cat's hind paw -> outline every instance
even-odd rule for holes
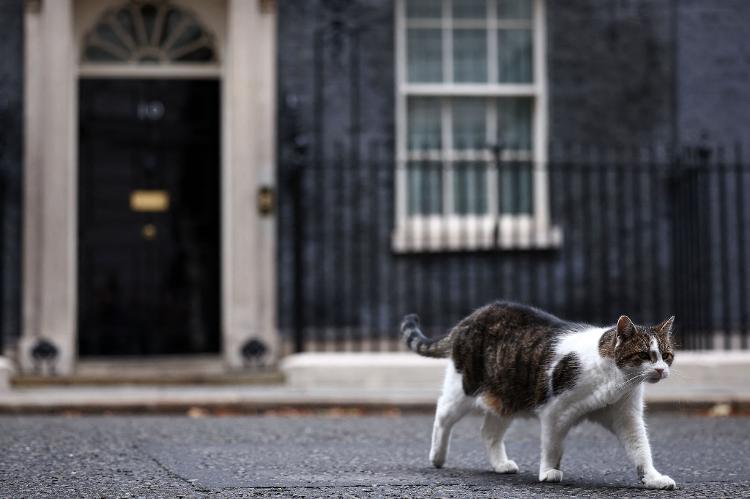
[[[497,473],[503,474],[507,474],[518,473],[519,469],[515,461],[511,460],[506,461],[493,466],[493,470]]]
[[[562,481],[563,476],[563,472],[561,470],[553,469],[549,469],[544,471],[540,471],[539,478],[539,482],[558,482]]]
[[[652,489],[673,490],[677,487],[675,481],[666,475],[653,475],[651,476],[644,476],[641,480],[645,487]]]

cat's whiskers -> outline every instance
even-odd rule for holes
[[[640,373],[630,378],[622,383],[621,386],[625,386],[626,385],[632,381],[637,379],[637,378],[645,376],[645,373]]]
[[[647,373],[642,373],[637,375],[636,375],[620,384],[615,390],[618,391],[622,390],[628,387],[628,383],[634,385],[638,382],[642,381],[647,375]]]
[[[675,375],[687,381],[693,381],[695,378],[691,376],[687,376],[680,371],[671,368],[670,373],[671,375]]]

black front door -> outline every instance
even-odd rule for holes
[[[219,351],[219,274],[220,110],[218,81],[82,79],[79,85],[79,202],[78,299],[79,354],[84,355],[153,355],[215,352]]]

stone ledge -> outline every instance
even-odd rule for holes
[[[295,413],[324,410],[337,411],[343,409],[368,413],[383,411],[434,411],[447,361],[442,359],[426,359],[410,353],[375,354],[363,353],[341,354],[322,353],[293,355],[283,360],[282,368],[289,378],[289,384],[244,386],[240,385],[150,386],[139,385],[95,386],[49,386],[45,388],[16,388],[0,395],[0,413],[108,413],[187,413],[198,409],[217,414]],[[722,360],[722,353],[688,353],[680,355],[675,365],[675,375],[656,385],[647,385],[646,396],[649,411],[667,410],[714,415],[750,415],[750,353],[728,353],[726,359]]]
[[[409,352],[392,353],[307,353],[291,355],[282,360],[281,369],[285,376],[288,386],[296,388],[331,387],[352,388],[430,388],[439,389],[447,363],[446,359],[425,358]],[[693,389],[709,394],[713,391],[723,392],[750,391],[750,351],[712,351],[708,352],[678,352],[673,368],[673,375],[665,382],[649,386],[648,393],[661,394],[673,390],[688,390]]]
[[[438,389],[442,383],[443,374],[447,365],[447,359],[434,359],[421,357],[409,352],[397,353],[305,353],[292,355],[283,359],[280,366],[288,386],[295,388],[336,387],[347,388],[423,388]]]

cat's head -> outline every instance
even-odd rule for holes
[[[614,351],[614,358],[618,367],[632,377],[654,383],[668,377],[670,373],[670,367],[674,358],[672,335],[674,316],[655,326],[641,326],[634,324],[630,318],[624,315],[619,318],[616,328],[616,337]]]

